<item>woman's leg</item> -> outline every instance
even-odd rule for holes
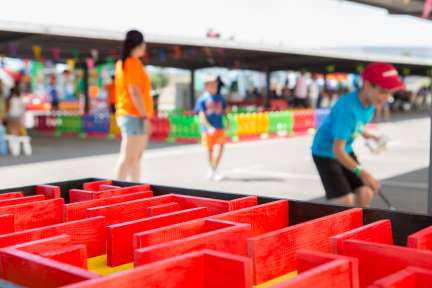
[[[128,180],[128,176],[132,176],[133,172],[136,178],[136,170],[134,173],[132,170],[135,166],[136,169],[136,163],[139,162],[139,157],[141,149],[143,138],[145,136],[139,135],[129,135],[122,138],[120,157],[118,166],[117,171],[117,180]]]
[[[139,182],[141,177],[141,160],[143,156],[145,150],[147,146],[148,140],[148,136],[146,135],[141,136],[140,134],[140,140],[138,141],[137,148],[137,156],[135,160],[137,160],[132,163],[130,174],[132,183],[133,182]]]

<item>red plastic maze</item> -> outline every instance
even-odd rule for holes
[[[305,287],[336,288],[432,287],[432,217],[356,208],[347,208],[278,199],[215,193],[146,185],[135,185],[107,180],[77,180],[72,183],[24,187],[23,191],[10,191],[0,194],[0,269],[1,287],[161,287],[242,287]]]

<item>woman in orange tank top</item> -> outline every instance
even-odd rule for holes
[[[117,122],[120,128],[122,135],[122,140],[119,164],[117,170],[117,178],[120,180],[130,180],[136,182],[140,182],[140,162],[144,151],[147,145],[148,139],[151,133],[150,120],[153,116],[153,101],[150,92],[151,88],[150,79],[139,59],[145,55],[146,49],[143,34],[137,30],[133,30],[128,32],[123,44],[122,58],[116,64],[115,78],[116,100],[116,110]]]

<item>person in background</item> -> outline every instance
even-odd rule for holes
[[[115,79],[115,75],[112,75],[111,77],[111,81],[110,83],[106,85],[107,97],[107,104],[109,108],[109,110],[111,114],[115,114],[116,112],[115,104],[116,102],[116,96]]]
[[[276,80],[271,80],[270,87],[270,99],[275,100],[280,99],[280,95],[278,93],[278,84]]]
[[[221,91],[222,89],[225,85],[225,83],[223,82],[221,77],[219,76],[217,76],[217,93],[218,95],[222,95]]]
[[[140,162],[147,145],[148,139],[151,134],[151,120],[154,114],[153,101],[151,94],[151,83],[149,75],[146,72],[140,58],[144,57],[146,53],[146,47],[143,34],[135,30],[130,30],[126,35],[123,45],[121,60],[117,61],[115,69],[116,105],[116,112],[117,122],[122,134],[122,139],[119,163],[117,169],[117,179],[122,180],[130,180],[136,182],[140,181],[141,175]]]
[[[57,80],[55,75],[54,74],[50,76],[48,91],[50,103],[51,103],[51,111],[58,111],[59,109],[60,100],[59,99],[59,93],[57,87]]]
[[[308,97],[310,102],[310,106],[314,109],[316,109],[318,106],[318,102],[320,94],[320,88],[318,82],[318,78],[316,74],[312,74],[312,77],[311,82],[309,86],[308,91],[309,96]]]
[[[295,95],[294,106],[298,108],[306,108],[309,106],[308,99],[308,89],[307,80],[305,76],[305,72],[301,71],[296,83],[295,90]]]
[[[209,164],[208,173],[208,178],[211,180],[218,181],[222,180],[222,176],[218,172],[218,168],[223,155],[225,142],[225,136],[223,119],[226,114],[227,104],[225,100],[221,95],[217,94],[217,78],[213,76],[206,76],[204,80],[205,92],[199,99],[196,106],[200,119],[203,144],[205,145],[208,151],[208,160]],[[215,154],[215,147],[219,145],[217,154]]]
[[[360,165],[352,146],[355,139],[361,136],[375,141],[379,141],[378,137],[368,132],[366,126],[372,119],[375,109],[387,101],[394,91],[404,86],[400,79],[397,71],[392,65],[383,63],[372,63],[365,67],[362,75],[363,85],[360,90],[346,94],[339,99],[315,135],[311,149],[314,162],[321,178],[326,194],[326,198],[340,204],[352,205],[356,202],[359,206],[368,207],[373,199],[374,193],[379,191],[380,183],[373,175]]]
[[[10,90],[10,95],[7,101],[7,124],[8,130],[11,135],[18,136],[24,136],[27,134],[25,129],[24,122],[24,118],[26,110],[25,104],[22,98],[20,91],[18,83]]]
[[[292,106],[294,101],[293,97],[292,92],[289,86],[289,79],[286,79],[286,80],[283,87],[282,86],[281,92],[282,98],[287,101],[288,105],[288,106]]]

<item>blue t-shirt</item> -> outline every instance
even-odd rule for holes
[[[368,122],[372,119],[375,110],[374,106],[364,107],[360,100],[358,91],[354,91],[341,97],[336,104],[331,110],[329,115],[327,116],[322,125],[318,130],[314,138],[312,146],[312,154],[316,156],[335,158],[333,151],[333,146],[334,140],[346,140],[345,151],[352,154],[353,150],[352,144],[358,136],[362,135]]]
[[[53,102],[58,102],[59,100],[58,93],[56,87],[52,86],[49,87],[49,91],[50,101]]]
[[[204,112],[207,118],[207,120],[214,128],[219,129],[224,129],[223,119],[225,110],[227,106],[225,99],[220,95],[211,95],[208,93],[206,93],[198,99],[195,109],[197,113]],[[202,126],[202,131],[206,131],[206,127]]]

